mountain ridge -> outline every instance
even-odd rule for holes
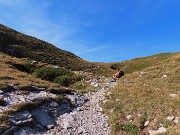
[[[58,48],[54,46],[54,45],[47,42],[39,39],[19,32],[1,24],[0,25],[0,51],[6,54],[20,58],[28,58],[47,63],[60,66],[68,69],[80,71],[80,70],[85,71],[103,74],[104,75],[106,75],[107,71],[111,74],[112,74],[112,70],[108,67],[107,67],[100,63],[97,63],[89,62],[72,53]]]

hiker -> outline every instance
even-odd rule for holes
[[[113,75],[113,80],[116,81],[116,80],[124,75],[124,72],[122,71],[118,68],[116,73],[114,74]]]

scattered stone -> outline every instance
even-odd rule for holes
[[[132,117],[132,115],[128,115],[127,114],[126,119],[130,120]]]
[[[173,116],[168,116],[166,119],[169,121],[173,121],[175,117],[172,115]]]
[[[139,74],[140,77],[148,74],[146,73],[148,72],[142,72],[144,71],[140,72],[140,76]]]
[[[163,127],[161,127],[157,129],[159,130],[155,131],[159,134],[166,133],[167,129]]]
[[[99,86],[98,82],[97,84],[92,85],[95,87],[99,87]]]
[[[82,107],[78,107],[77,110],[78,111],[83,111],[83,108]]]
[[[91,83],[97,84],[101,86],[106,87],[98,90],[97,92],[91,92],[81,95],[77,93],[73,95],[65,95],[71,100],[72,104],[68,102],[63,102],[61,105],[54,101],[44,104],[38,108],[31,111],[26,111],[15,114],[10,117],[15,124],[13,125],[19,125],[14,127],[21,126],[20,130],[16,129],[9,129],[10,131],[7,135],[14,133],[14,135],[25,134],[38,135],[52,135],[56,134],[71,135],[76,135],[81,134],[85,135],[92,134],[100,135],[101,134],[106,135],[110,135],[110,130],[109,126],[107,122],[108,117],[102,114],[102,109],[99,105],[106,99],[103,94],[109,87],[113,87],[116,83],[114,82],[110,82],[107,79],[106,85],[97,83],[100,80],[91,79]],[[14,92],[9,92],[8,99],[14,101],[15,105],[16,104],[24,102],[37,102],[33,99],[39,99],[42,97],[51,97],[53,98],[57,96],[54,94],[50,94],[44,91],[38,91],[34,92],[30,91],[28,95],[25,96],[21,94],[17,94]],[[109,92],[109,96],[113,93]],[[17,103],[16,101],[21,101]],[[77,108],[75,109],[71,107]],[[15,97],[14,99],[13,94]],[[34,126],[28,126],[33,125]]]
[[[0,90],[0,94],[4,93],[2,92],[4,91]]]
[[[107,96],[109,96],[113,93],[111,92],[109,92],[108,91]]]
[[[150,122],[148,121],[147,120],[144,124],[144,127],[147,127],[148,126]]]
[[[167,75],[164,75],[160,78],[164,79],[162,78],[167,78]]]
[[[159,127],[161,128],[158,128],[158,130],[149,130],[149,134],[152,135],[154,135],[166,133],[167,129],[163,127]]]
[[[177,124],[179,123],[179,117],[175,117],[173,121],[176,125]]]
[[[107,121],[108,117],[102,114],[102,109],[100,106],[101,102],[102,103],[104,99],[103,93],[108,89],[100,89],[96,92],[90,92],[85,94],[81,96],[77,95],[72,95],[70,96],[72,101],[75,100],[73,97],[76,97],[76,101],[75,107],[78,107],[75,109],[70,113],[66,113],[60,116],[56,122],[57,124],[57,126],[43,134],[46,135],[60,134],[65,135],[79,135],[77,134],[88,135],[90,134],[95,135],[110,135],[110,129],[108,123],[107,125]],[[108,82],[111,83],[108,87],[111,87],[116,83]],[[88,101],[84,102],[86,98],[87,100]]]
[[[63,128],[66,129],[72,128],[75,123],[75,119],[74,118],[71,114],[65,113],[65,114],[61,116],[61,120],[63,125]]]
[[[149,135],[156,135],[157,134],[155,130],[149,130]]]
[[[82,134],[84,130],[82,127],[78,127],[78,134]]]
[[[173,98],[174,98],[178,95],[176,94],[170,94],[169,96]]]

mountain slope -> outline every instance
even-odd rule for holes
[[[180,99],[180,52],[178,53],[160,54],[148,57],[135,59],[131,60],[125,62],[122,68],[127,72],[130,72],[118,80],[117,86],[110,90],[107,95],[108,101],[104,106],[105,111],[109,116],[109,122],[112,128],[112,134],[158,134],[162,133],[167,134],[180,134],[180,105],[179,107]]]
[[[57,65],[68,69],[88,71],[101,74],[106,75],[107,71],[108,71],[108,73],[112,74],[112,70],[108,67],[103,66],[105,65],[95,63],[91,63],[86,61],[75,55],[74,54],[60,49],[51,44],[33,37],[20,33],[1,24],[0,25],[0,51],[9,55],[14,56],[20,58],[30,58],[39,61],[45,62],[51,64]]]

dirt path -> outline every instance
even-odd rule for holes
[[[105,99],[103,95],[107,89],[111,87],[117,83],[108,82],[104,85],[106,86],[102,88],[96,92],[90,93],[84,95],[84,98],[87,98],[88,100],[85,104],[80,107],[78,107],[68,114],[68,113],[65,114],[60,116],[57,121],[57,126],[53,129],[52,129],[47,132],[42,134],[49,135],[79,135],[77,134],[86,135],[110,135],[110,128],[108,124],[107,123],[107,116],[106,116],[102,113],[102,109],[100,106],[100,105]]]

